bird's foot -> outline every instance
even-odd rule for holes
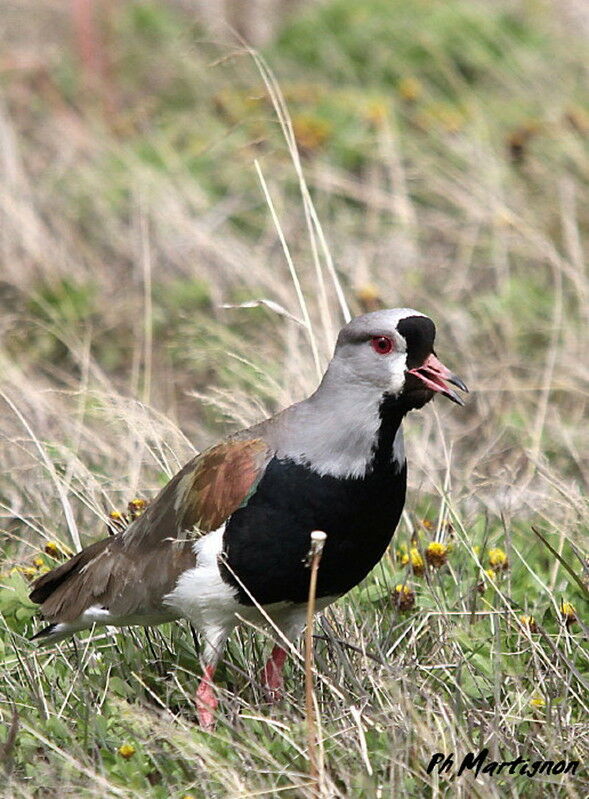
[[[213,680],[214,668],[211,666],[206,666],[204,670],[204,674],[196,693],[195,702],[199,724],[202,729],[209,732],[214,730],[215,726],[215,712],[218,704],[218,700],[214,689]]]
[[[266,700],[271,704],[277,703],[282,699],[284,686],[283,671],[283,667],[288,653],[281,647],[277,645],[273,648],[271,656],[263,668],[261,675],[261,682],[264,687],[265,691]]]

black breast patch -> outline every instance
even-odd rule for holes
[[[248,592],[262,605],[282,601],[305,602],[308,596],[309,570],[305,563],[310,544],[310,533],[316,529],[326,531],[327,539],[318,575],[317,597],[341,595],[361,581],[382,557],[398,523],[405,500],[406,469],[390,462],[385,464],[375,459],[374,468],[364,478],[340,478],[319,475],[307,466],[288,460],[272,459],[249,502],[233,514],[227,524],[224,537],[224,559],[220,563],[223,579],[237,588],[240,603],[253,604]]]
[[[407,358],[406,365],[407,369],[412,369],[421,366],[429,355],[432,354],[436,330],[433,321],[427,317],[417,316],[410,316],[400,321],[397,325],[397,329],[405,339],[407,343]]]

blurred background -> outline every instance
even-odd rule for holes
[[[346,315],[401,304],[427,313],[437,322],[437,353],[472,389],[464,409],[439,398],[405,421],[410,485],[405,515],[387,555],[366,581],[317,621],[317,687],[330,796],[529,796],[585,796],[587,783],[574,788],[571,775],[461,777],[456,780],[425,772],[433,752],[492,750],[492,757],[587,761],[587,546],[589,286],[586,263],[589,222],[589,6],[586,0],[415,0],[0,0],[0,727],[1,750],[10,796],[222,797],[318,795],[306,784],[303,682],[295,661],[289,669],[288,700],[270,714],[257,681],[265,641],[245,631],[230,648],[219,681],[223,708],[218,736],[203,736],[192,723],[191,696],[201,671],[187,624],[105,633],[43,652],[27,641],[39,625],[28,582],[135,511],[134,496],[149,499],[191,455],[230,432],[313,392]],[[432,545],[445,554],[429,567],[424,560]]]
[[[440,0],[226,1],[0,0],[0,283],[2,380],[6,394],[41,439],[51,442],[56,464],[97,509],[137,487],[141,468],[153,468],[160,480],[190,453],[235,426],[248,423],[312,391],[329,356],[347,304],[353,314],[384,306],[409,305],[431,314],[438,324],[438,353],[474,390],[465,412],[437,405],[410,423],[413,484],[441,485],[452,460],[455,484],[473,506],[574,516],[587,474],[587,356],[588,287],[584,256],[589,220],[588,12],[584,2]],[[33,491],[48,489],[27,445],[15,447],[23,422],[8,409],[1,421],[7,469],[0,490],[7,509],[40,504]],[[306,306],[302,306],[280,241],[283,235]],[[269,299],[284,309],[225,307]]]

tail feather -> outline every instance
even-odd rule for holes
[[[158,624],[178,617],[164,602],[163,598],[174,588],[180,574],[194,567],[196,560],[191,537],[178,543],[173,539],[167,539],[158,546],[138,553],[138,546],[128,546],[123,532],[91,545],[51,571],[39,577],[31,586],[30,599],[41,606],[40,613],[48,625],[35,636],[35,640],[46,642],[60,640],[77,631],[91,627],[95,623],[101,625]]]
[[[107,546],[114,539],[103,539],[87,547],[64,563],[47,573],[42,575],[33,583],[31,592],[29,598],[34,602],[38,604],[42,604],[66,581],[74,574],[78,572]]]
[[[32,636],[31,636],[29,640],[33,641],[45,638],[46,637],[51,636],[53,632],[58,625],[56,624],[50,624],[42,629]]]
[[[32,634],[28,641],[39,641],[52,635],[54,631],[58,624],[48,624],[47,627],[42,627],[44,628],[34,635]]]
[[[78,629],[77,626],[55,623],[46,626],[39,631],[35,635],[31,636],[29,640],[37,642],[40,646],[56,643],[69,637]]]

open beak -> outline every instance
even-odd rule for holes
[[[442,394],[454,402],[462,406],[464,403],[460,396],[447,385],[449,382],[468,394],[468,388],[460,378],[454,374],[432,353],[421,366],[407,371],[421,380],[428,389]]]

